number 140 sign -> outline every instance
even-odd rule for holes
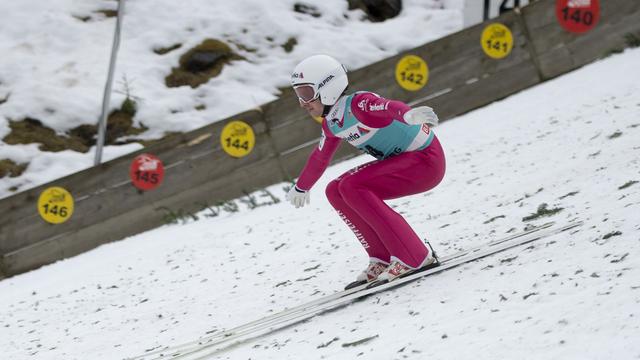
[[[583,33],[588,31],[595,27],[599,19],[600,13],[599,0],[556,0],[556,16],[561,26],[568,31],[575,33]]]

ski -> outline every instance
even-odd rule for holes
[[[155,355],[159,355],[158,359],[163,358],[171,353],[173,355],[177,354],[181,351],[193,347],[198,347],[219,338],[226,338],[234,334],[249,328],[273,321],[300,311],[304,311],[311,307],[317,306],[351,294],[359,291],[365,288],[367,283],[347,290],[339,291],[334,293],[283,311],[253,321],[222,332],[217,333],[189,342],[177,345],[154,350],[138,356],[126,359],[131,360],[148,359],[149,356]],[[553,226],[555,222],[550,222],[538,226],[534,226],[521,232],[516,233],[469,249],[459,251],[447,257],[440,259],[441,262],[451,260],[479,250],[487,246],[490,246],[512,240]]]
[[[353,300],[374,293],[383,291],[431,274],[437,273],[468,262],[526,243],[578,226],[581,222],[574,223],[560,227],[542,231],[553,226],[553,221],[506,237],[446,256],[440,259],[440,266],[427,270],[409,275],[400,279],[368,289],[366,284],[347,290],[338,292],[318,299],[251,322],[195,341],[152,351],[129,360],[142,359],[190,358],[206,350],[219,351],[210,348],[265,330],[270,332],[314,316],[322,312],[348,304]]]
[[[580,226],[582,222],[580,221],[545,231],[531,232],[526,236],[519,236],[514,240],[499,240],[460,253],[467,253],[461,256],[456,254],[441,260],[440,266],[422,272],[411,274],[405,277],[368,289],[359,288],[359,290],[318,306],[312,307],[303,312],[293,313],[266,324],[262,324],[252,328],[239,331],[224,338],[204,344],[200,347],[181,353],[172,355],[172,359],[202,360],[225,349],[261,335],[267,334],[310,318],[329,310],[348,305],[354,300],[391,289],[427,276],[447,270],[506,250]]]

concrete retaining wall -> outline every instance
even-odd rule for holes
[[[21,273],[84,252],[102,244],[121,239],[164,224],[162,207],[190,212],[199,211],[216,202],[237,198],[244,194],[297,176],[320,135],[320,127],[301,110],[292,91],[286,90],[280,99],[189,133],[178,135],[143,150],[0,200],[0,277]],[[513,34],[513,49],[506,58],[499,60],[488,57],[481,48],[480,37],[488,22],[477,25],[350,73],[351,90],[367,90],[414,105],[428,104],[436,109],[441,119],[445,120],[487,104],[572,70],[627,47],[631,39],[640,37],[640,1],[608,0],[600,2],[601,14],[597,26],[584,34],[574,34],[562,28],[555,17],[555,0],[539,0],[515,12],[507,13],[489,22],[505,24]],[[75,213],[64,224],[52,225],[42,220],[37,210],[37,200],[41,192],[50,186],[61,186],[71,192],[75,200]],[[129,178],[129,167],[134,157],[144,152],[156,155],[165,165],[165,179],[158,189],[146,192],[135,189]],[[256,146],[247,157],[232,158],[222,150],[219,140],[222,129],[230,120],[241,120],[251,125],[256,135]],[[425,60],[429,68],[428,85],[417,91],[408,91],[399,86],[395,78],[395,65],[406,55],[416,55]],[[354,149],[343,145],[334,160],[338,161],[358,154]]]

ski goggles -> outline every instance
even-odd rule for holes
[[[305,84],[303,85],[298,85],[293,87],[296,94],[300,102],[304,104],[307,104],[315,100],[319,97],[319,93],[317,93],[314,87],[310,84]]]

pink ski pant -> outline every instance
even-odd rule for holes
[[[428,191],[440,183],[445,174],[445,160],[444,153],[438,139],[434,138],[430,146],[423,150],[403,153],[387,159],[373,161],[354,168],[329,183],[325,191],[329,201],[356,236],[370,257],[386,261],[398,260],[412,267],[418,267],[428,254],[427,247],[402,216],[396,212],[383,201]]]

